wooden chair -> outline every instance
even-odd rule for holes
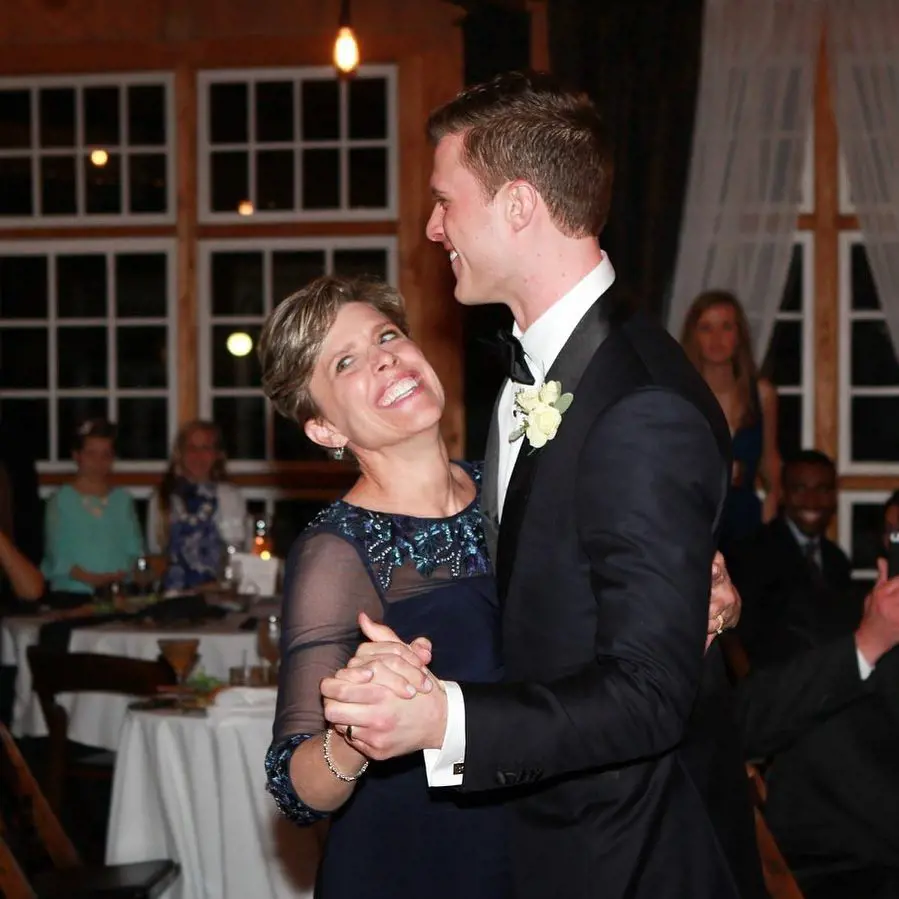
[[[770,896],[774,899],[803,899],[803,895],[765,820],[763,811],[767,795],[766,785],[758,768],[751,763],[747,763],[746,767],[754,809],[756,837],[762,864],[764,880]]]
[[[156,899],[175,881],[180,871],[179,865],[169,860],[150,861],[127,865],[92,867],[84,866],[6,727],[0,722],[0,770],[4,799],[8,802],[11,796],[16,800],[16,829],[8,825],[6,816],[0,819],[0,892],[8,899]],[[31,858],[43,856],[47,861],[42,872],[29,880],[10,844],[11,840],[19,843],[19,851]],[[32,836],[38,844],[39,853],[25,845]]]
[[[114,756],[110,753],[98,753],[80,760],[71,757],[68,745],[68,713],[56,700],[60,693],[94,692],[136,696],[156,696],[159,687],[176,683],[176,678],[170,666],[162,660],[150,661],[99,654],[62,652],[31,645],[27,652],[34,690],[37,695],[48,727],[49,747],[44,788],[51,805],[57,814],[61,814],[66,780],[69,776],[111,778]]]

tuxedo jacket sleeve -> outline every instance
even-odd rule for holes
[[[768,757],[782,751],[797,739],[865,694],[869,686],[861,679],[853,635],[848,635],[824,644],[802,650],[788,660],[754,669],[738,684],[736,699],[737,714],[744,734],[744,745],[748,757],[756,759]]]
[[[727,467],[707,418],[695,406],[676,392],[652,386],[631,392],[597,416],[585,440],[577,464],[577,522],[579,553],[595,602],[595,616],[584,625],[595,628],[595,656],[586,664],[549,683],[462,684],[466,713],[466,753],[462,790],[482,790],[523,781],[498,777],[497,771],[527,771],[527,782],[643,759],[671,750],[683,736],[702,676],[715,527],[726,492]],[[545,521],[547,542],[555,538],[552,518]]]

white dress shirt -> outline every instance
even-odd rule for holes
[[[814,553],[819,567],[823,572],[823,559],[820,538],[813,538],[804,534],[789,517],[784,515],[789,530],[805,556],[809,543],[815,543],[815,549]],[[875,669],[856,646],[856,653],[860,677],[865,681]]]
[[[516,323],[512,333],[520,339],[530,369],[538,387],[544,382],[546,374],[582,318],[599,297],[609,289],[616,277],[608,255],[603,254],[601,262],[522,334]],[[463,780],[465,749],[465,712],[463,694],[457,683],[449,681],[444,683],[448,702],[446,731],[441,749],[423,750],[428,782],[431,787],[458,786]],[[507,379],[502,387],[497,412],[498,442],[497,507],[500,520],[508,486],[523,439],[510,443],[509,437],[517,425],[513,415],[514,393],[519,386]],[[563,392],[567,385],[561,384]]]

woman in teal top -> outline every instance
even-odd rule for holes
[[[105,586],[128,579],[137,559],[143,552],[143,540],[132,497],[126,490],[111,487],[109,481],[114,461],[115,426],[103,420],[88,420],[77,430],[73,456],[78,469],[73,482],[60,488],[48,502],[45,515],[45,555],[41,566],[51,594],[75,594],[82,598]]]

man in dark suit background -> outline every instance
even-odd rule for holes
[[[782,471],[783,500],[780,514],[736,546],[728,555],[728,567],[742,597],[744,606],[737,633],[742,644],[757,664],[769,656],[782,657],[784,639],[794,645],[798,629],[822,637],[851,631],[861,619],[861,591],[853,587],[850,561],[841,548],[825,535],[836,509],[837,494],[835,465],[828,456],[815,450],[804,450],[785,460]]]
[[[743,597],[744,614],[737,632],[743,632],[751,672],[738,686],[738,707],[748,756],[765,764],[768,789],[766,818],[807,899],[891,899],[899,898],[899,648],[899,578],[887,582],[884,561],[878,584],[864,603],[851,585],[849,559],[824,535],[836,506],[836,473],[829,457],[809,450],[786,462],[783,475],[784,507],[781,517],[764,527],[729,558],[732,575]]]
[[[730,472],[729,434],[719,405],[667,333],[641,316],[620,319],[611,263],[596,242],[609,208],[611,151],[593,105],[539,78],[505,76],[467,91],[432,115],[434,209],[426,233],[447,250],[456,280],[456,299],[468,305],[503,301],[512,310],[523,347],[510,340],[510,375],[499,397],[488,446],[482,500],[488,534],[494,531],[506,674],[505,685],[448,684],[414,700],[391,699],[375,684],[354,683],[351,671],[323,682],[326,716],[372,757],[387,757],[423,748],[440,751],[429,759],[429,782],[475,792],[515,787],[509,795],[512,862],[517,896],[726,899],[762,895],[739,752],[729,720],[722,663],[717,644],[704,656],[711,563]],[[573,393],[573,403],[560,417],[552,403],[562,393]],[[366,629],[389,641],[390,631]]]

